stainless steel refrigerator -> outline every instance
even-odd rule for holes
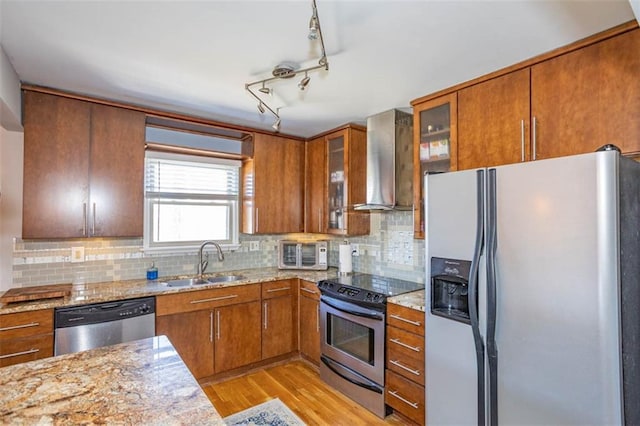
[[[426,232],[426,420],[429,425],[495,424],[508,425],[640,425],[640,164],[611,151],[481,169],[425,176]]]

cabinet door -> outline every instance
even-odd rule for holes
[[[306,160],[305,175],[306,179],[305,192],[305,232],[310,233],[322,233],[326,232],[326,221],[327,214],[326,201],[327,165],[326,156],[327,146],[325,138],[323,137],[306,142]]]
[[[204,310],[161,316],[156,317],[156,334],[167,336],[193,375],[197,379],[213,375],[214,369],[213,317],[214,312],[210,310]]]
[[[215,371],[218,373],[246,365],[261,360],[261,306],[260,301],[222,307],[215,309]]]
[[[640,28],[540,63],[532,67],[531,78],[533,129],[532,148],[533,160],[590,152],[607,143],[615,144],[625,153],[640,152],[640,81],[638,77],[640,73]]]
[[[520,162],[528,160],[529,144],[528,132],[530,111],[529,101],[530,72],[527,68],[462,89],[458,93],[458,149],[457,162],[458,170],[495,166]]]
[[[287,296],[283,297],[278,297],[262,301],[262,359],[266,359],[294,351],[294,326],[293,303],[293,296]]]
[[[145,117],[144,113],[102,105],[92,105],[91,128],[90,181],[90,195],[89,224],[91,236],[118,237],[140,237],[143,233],[143,193],[144,171]]]
[[[320,361],[320,335],[319,302],[313,298],[304,296],[303,292],[299,300],[300,308],[300,353],[318,365]]]
[[[248,176],[246,172],[243,172],[245,184],[243,200],[245,220],[243,220],[243,232],[257,234],[304,232],[304,142],[271,135],[256,134],[254,140],[254,156],[252,160],[245,162],[245,166],[252,170],[252,176]],[[248,181],[252,181],[251,186],[247,187]],[[253,190],[251,194],[246,193]]]
[[[414,106],[414,180],[413,184],[414,192],[414,238],[424,238],[424,205],[423,178],[425,173],[450,171],[457,170],[457,94],[453,93],[418,104]]]
[[[47,94],[24,91],[24,171],[23,194],[23,238],[70,238],[87,236],[86,217],[88,206],[89,145],[90,129],[90,103]]]

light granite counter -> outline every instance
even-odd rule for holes
[[[165,335],[151,338],[0,368],[0,424],[30,425],[34,424],[59,425],[75,424],[164,425],[199,425],[224,424],[221,417],[185,365]]]
[[[164,277],[154,281],[136,280],[106,282],[72,285],[70,297],[27,302],[4,304],[0,304],[0,315],[10,313],[102,302],[189,291],[195,291],[210,288],[226,287],[293,278],[298,278],[315,282],[319,280],[337,276],[337,269],[331,268],[327,271],[281,270],[274,268],[260,268],[256,269],[229,271],[217,274],[205,274],[205,277],[213,277],[221,275],[242,275],[244,279],[231,282],[197,285],[186,287],[168,287],[166,281],[178,278],[190,278],[194,276]]]
[[[391,303],[406,307],[420,311],[425,313],[425,289],[420,290],[391,297],[387,299],[387,303]]]

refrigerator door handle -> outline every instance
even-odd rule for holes
[[[468,296],[470,299],[468,304],[470,317],[476,352],[477,372],[477,393],[478,397],[477,404],[478,408],[477,419],[478,426],[485,426],[485,363],[484,359],[485,347],[483,339],[480,332],[478,308],[478,273],[480,260],[484,247],[484,230],[485,182],[485,170],[478,170],[476,175],[477,191],[477,215],[475,247],[470,271]]]
[[[496,169],[488,169],[488,176],[487,219],[487,332],[486,339],[489,375],[489,422],[490,426],[498,426],[498,400],[497,379],[498,357],[497,347],[495,339],[496,325],[496,261],[497,239],[497,208]]]

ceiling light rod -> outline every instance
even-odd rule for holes
[[[316,0],[312,0],[312,20],[315,16],[315,22],[317,27],[317,31],[319,36],[322,54],[322,55],[319,61],[319,65],[323,65],[328,72],[328,64],[323,37],[319,17],[317,11]]]
[[[267,104],[254,92],[253,92],[249,86],[256,83],[251,83],[253,84],[247,84],[245,85],[245,89],[254,97],[255,97],[258,102],[269,111],[278,119],[280,118],[278,113],[275,111]]]

